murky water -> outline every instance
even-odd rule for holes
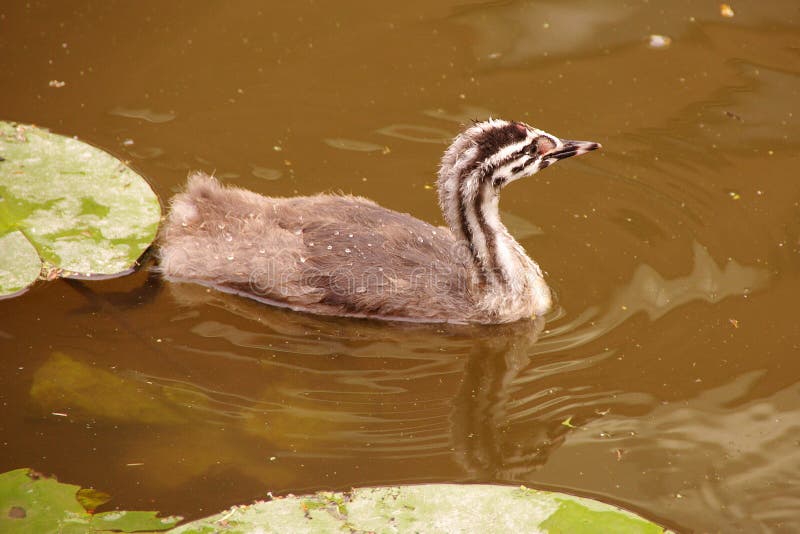
[[[510,186],[501,204],[505,220],[546,271],[560,304],[544,325],[518,324],[498,328],[418,326],[314,317],[273,309],[203,289],[159,282],[145,271],[123,279],[82,284],[61,281],[38,286],[21,298],[0,302],[0,471],[28,465],[71,482],[110,490],[118,507],[155,509],[195,517],[274,493],[381,484],[442,481],[494,481],[560,489],[619,503],[681,530],[791,532],[800,528],[800,332],[795,301],[800,292],[800,121],[800,11],[795,1],[734,2],[733,17],[722,17],[718,3],[662,2],[562,2],[376,3],[255,2],[207,5],[190,2],[9,3],[0,8],[0,118],[37,124],[87,140],[129,161],[166,200],[194,168],[214,172],[226,181],[267,194],[286,195],[343,190],[441,224],[432,183],[443,145],[468,119],[492,116],[523,120],[555,134],[600,141],[605,149]],[[670,38],[668,47],[649,47],[651,33]]]

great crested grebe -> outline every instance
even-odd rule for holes
[[[444,154],[438,174],[439,203],[449,227],[437,227],[406,214],[386,209],[367,199],[355,196],[326,194],[287,198],[267,197],[239,188],[222,186],[216,179],[201,172],[191,174],[185,191],[175,196],[160,236],[160,270],[167,279],[198,283],[291,309],[319,314],[422,322],[505,323],[544,314],[551,308],[551,295],[541,270],[499,220],[498,204],[500,190],[510,182],[531,175],[562,159],[600,148],[597,142],[563,140],[521,122],[492,119],[471,125],[458,135]]]

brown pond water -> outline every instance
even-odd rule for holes
[[[182,2],[7,3],[0,7],[0,118],[38,124],[91,142],[130,162],[167,200],[193,168],[214,171],[227,182],[268,194],[287,195],[339,190],[369,197],[392,208],[441,224],[432,184],[443,145],[468,119],[492,116],[523,120],[563,137],[600,141],[605,149],[510,186],[500,204],[508,224],[547,272],[559,304],[540,333],[529,323],[496,328],[417,326],[304,316],[193,287],[161,283],[144,270],[126,278],[80,284],[54,281],[0,305],[0,471],[25,466],[113,493],[115,507],[157,509],[196,518],[267,494],[369,485],[449,481],[510,483],[568,491],[621,504],[681,530],[796,532],[800,527],[800,334],[796,305],[800,289],[800,15],[797,1],[735,1],[733,18],[723,17],[716,2],[354,2],[240,2],[231,5]],[[656,49],[647,45],[651,33],[671,37],[670,47]]]

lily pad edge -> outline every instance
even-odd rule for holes
[[[156,238],[162,215],[162,202],[148,181],[127,163],[106,150],[76,138],[54,133],[40,126],[0,120],[0,194],[0,217],[0,239],[18,233],[12,240],[15,247],[4,246],[0,255],[0,299],[17,297],[32,288],[37,280],[51,280],[59,277],[89,280],[99,280],[129,275],[141,265],[143,257]],[[29,217],[48,210],[34,199],[19,195],[22,189],[35,190],[37,181],[45,191],[53,184],[54,174],[58,180],[74,185],[67,195],[53,197],[52,202],[75,198],[89,201],[89,207],[100,207],[84,189],[98,188],[96,182],[101,182],[103,192],[119,193],[121,199],[134,199],[114,207],[111,211],[112,228],[122,229],[122,236],[94,238],[93,250],[121,250],[120,246],[127,247],[128,253],[111,262],[112,267],[102,272],[98,269],[75,270],[72,265],[51,261],[54,251],[41,243],[43,237],[47,240],[47,230],[40,230],[39,235],[30,226]],[[80,224],[72,230],[68,225],[61,228],[73,234],[67,243],[93,242],[87,229],[98,234],[107,230],[94,230],[93,224],[105,224],[106,214],[94,214],[75,221]],[[130,233],[125,234],[125,221],[131,221]],[[19,236],[24,236],[28,246],[21,243]],[[31,246],[36,252],[35,259],[30,252]],[[116,222],[122,216],[123,224]]]

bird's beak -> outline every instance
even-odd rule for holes
[[[562,140],[562,145],[542,155],[538,165],[539,170],[543,169],[562,159],[581,154],[601,148],[600,144],[596,142],[586,141],[566,140]]]
[[[573,156],[578,155],[601,148],[599,143],[588,141],[562,140],[563,145],[562,146],[552,150],[544,156],[547,159],[552,158],[558,160]]]

